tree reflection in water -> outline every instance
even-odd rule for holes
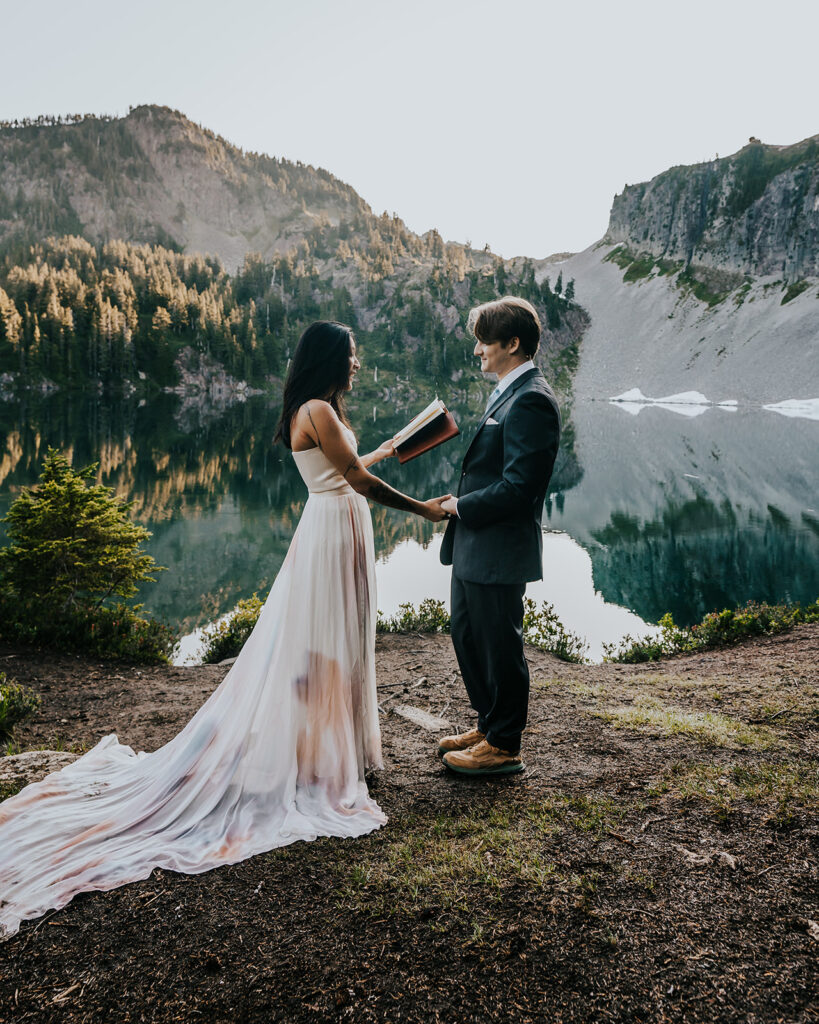
[[[634,418],[603,402],[582,402],[568,418],[545,513],[544,525],[567,532],[591,554],[595,586],[607,601],[623,605],[651,622],[670,609],[681,624],[693,622],[711,609],[755,600],[808,602],[819,595],[819,521],[815,459],[818,425],[755,411],[728,415],[715,411],[685,422],[662,410],[649,410]],[[0,403],[0,516],[21,487],[34,483],[48,445],[70,452],[76,466],[99,461],[98,479],[135,504],[134,516],[154,533],[148,549],[169,570],[141,594],[147,610],[188,631],[219,616],[253,591],[266,592],[282,562],[307,495],[289,452],[272,444],[279,404],[261,396],[217,410],[184,405],[172,394],[145,401],[59,393],[52,396]],[[375,468],[391,485],[423,498],[455,489],[470,431],[482,413],[485,388],[467,388],[464,401],[451,405],[463,435],[441,448],[401,467],[394,459]],[[362,453],[390,436],[427,402],[424,393],[409,410],[382,404],[373,423],[372,400],[353,394],[349,409]],[[384,558],[404,539],[428,544],[435,528],[425,520],[373,506],[377,557]]]

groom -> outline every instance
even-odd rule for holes
[[[445,499],[441,507],[451,515],[441,546],[441,563],[452,566],[451,597],[451,638],[471,704],[478,716],[477,727],[464,734],[445,737],[438,747],[448,768],[467,775],[494,775],[521,771],[520,743],[527,716],[529,676],[523,650],[523,601],[526,582],[542,578],[542,509],[559,444],[560,414],[554,394],[533,361],[540,339],[540,322],[534,307],[524,299],[508,296],[472,309],[470,322],[482,371],[499,377],[464,459],[456,498]]]

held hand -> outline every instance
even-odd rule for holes
[[[436,523],[441,521],[450,517],[444,506],[447,501],[451,501],[453,497],[450,493],[437,498],[431,499],[423,503],[425,508],[424,517],[431,521]]]
[[[444,512],[448,513],[451,517],[457,515],[457,499],[451,495],[441,502],[441,506]]]

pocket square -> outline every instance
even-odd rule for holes
[[[485,425],[498,425],[498,421],[492,417],[490,417],[485,421]]]

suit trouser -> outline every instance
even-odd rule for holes
[[[451,636],[462,676],[472,706],[478,715],[478,728],[492,745],[514,753],[519,750],[521,737],[527,718],[529,687],[529,674],[524,655],[522,625],[525,584],[483,584],[460,580],[453,571],[451,586]]]

